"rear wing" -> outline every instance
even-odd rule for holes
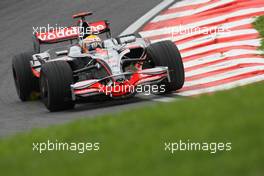
[[[54,30],[51,30],[47,32],[43,32],[35,33],[33,37],[34,52],[39,53],[40,51],[40,45],[43,44],[50,44],[62,42],[66,41],[70,41],[78,39],[80,35],[80,31],[82,31],[79,26],[74,26],[70,27],[67,27]],[[90,34],[94,34],[96,35],[106,33],[110,33],[110,29],[108,21],[104,20],[99,21],[93,22],[88,23],[90,31]]]

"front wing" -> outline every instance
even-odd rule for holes
[[[73,100],[76,100],[76,97],[86,97],[103,94],[112,97],[120,97],[128,95],[134,93],[136,87],[140,85],[149,85],[156,84],[160,82],[165,79],[166,79],[170,82],[168,67],[156,67],[154,68],[146,69],[138,71],[133,73],[128,72],[121,74],[124,75],[131,75],[129,80],[126,80],[122,82],[123,83],[113,81],[111,85],[105,85],[101,83],[103,80],[116,77],[121,75],[113,75],[103,79],[97,79],[81,81],[71,85],[72,97]]]

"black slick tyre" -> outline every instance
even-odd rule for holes
[[[43,65],[41,70],[40,83],[41,96],[44,104],[47,108],[49,110],[52,112],[56,111],[60,111],[74,108],[75,103],[72,100],[71,88],[70,86],[73,82],[73,75],[72,70],[70,66],[67,62],[63,61],[55,61],[53,62],[48,62]]]
[[[34,52],[28,51],[30,52],[25,52],[14,56],[12,60],[12,65],[13,77],[14,79],[17,92],[17,93],[19,97],[22,101],[26,101],[31,100],[32,96],[33,93],[39,91],[39,83],[37,78],[33,75],[32,70],[30,65],[30,61]]]
[[[168,67],[170,80],[165,80],[159,84],[165,84],[165,90],[167,90],[163,93],[166,93],[178,90],[182,88],[184,84],[185,78],[184,68],[181,55],[177,47],[173,42],[168,40],[169,41],[164,41],[156,43],[150,44],[147,49],[148,58],[149,58],[154,66],[164,66]]]

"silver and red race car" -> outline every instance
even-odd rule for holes
[[[181,89],[184,83],[184,69],[181,56],[179,51],[173,42],[169,41],[164,41],[151,44],[148,40],[143,38],[138,34],[134,34],[116,37],[116,38],[111,37],[111,33],[108,21],[88,22],[84,17],[92,14],[88,12],[74,15],[73,18],[80,18],[76,26],[64,28],[63,31],[49,31],[45,33],[35,33],[34,38],[34,52],[24,52],[13,57],[12,64],[13,74],[18,95],[22,101],[30,100],[32,93],[39,92],[46,107],[51,111],[59,111],[73,108],[75,104],[79,100],[87,99],[97,96],[105,96],[113,98],[125,98],[133,96],[137,93],[137,88],[141,86],[151,85],[156,86],[156,93],[161,94],[166,94]],[[45,44],[66,42],[70,40],[71,44],[46,50],[42,52],[40,47]],[[90,40],[90,43],[85,43],[86,39],[103,35],[105,35],[103,40]]]

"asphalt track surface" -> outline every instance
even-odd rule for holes
[[[36,0],[0,0],[0,44],[1,48],[0,61],[0,136],[5,136],[17,133],[23,131],[27,131],[33,128],[45,127],[54,124],[61,124],[78,118],[91,117],[101,114],[109,113],[140,106],[148,101],[144,98],[135,98],[128,101],[113,101],[89,103],[81,104],[76,106],[75,110],[53,113],[48,112],[44,105],[39,101],[34,101],[23,103],[18,99],[15,89],[11,69],[11,61],[12,55],[31,48],[31,43],[32,27],[60,24],[62,26],[67,26],[73,24],[74,20],[70,19],[73,13],[90,10],[96,13],[90,19],[95,20],[108,19],[111,23],[112,32],[115,37],[123,31],[131,24],[151,9],[161,2],[161,0],[84,0],[75,1],[69,0],[54,0],[50,1],[42,0],[34,1]]]

